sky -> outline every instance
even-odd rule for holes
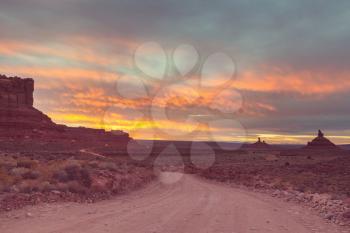
[[[191,1],[149,0],[140,1],[132,0],[64,0],[58,1],[36,0],[0,0],[0,74],[25,77],[35,79],[35,107],[49,115],[55,122],[68,125],[110,129],[119,129],[129,132],[134,138],[147,139],[241,141],[254,141],[259,136],[272,143],[305,143],[313,138],[318,129],[322,129],[328,137],[337,143],[350,143],[350,25],[350,1],[272,0]]]

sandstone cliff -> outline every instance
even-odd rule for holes
[[[52,122],[50,118],[38,110],[33,107],[34,79],[22,79],[18,77],[7,77],[0,74],[0,126],[1,130],[0,134],[4,135],[8,134],[13,131],[23,130],[30,129],[48,129],[52,130],[61,128]]]
[[[59,140],[87,140],[114,141],[125,142],[131,140],[128,134],[122,131],[112,132],[107,132],[102,129],[92,129],[81,127],[76,128],[63,125],[59,125],[55,123],[46,115],[33,107],[34,79],[24,79],[17,77],[7,77],[3,75],[0,75],[0,138],[38,138],[52,140],[52,139]]]
[[[33,99],[34,83],[34,79],[22,79],[18,77],[11,77],[9,78],[3,75],[0,75],[0,106],[3,107],[23,107],[21,106],[32,107],[33,105]]]

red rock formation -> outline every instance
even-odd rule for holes
[[[8,77],[0,75],[0,126],[1,130],[0,134],[4,135],[9,134],[15,131],[19,130],[42,129],[59,129],[60,127],[52,122],[50,118],[38,110],[33,107],[33,103],[34,79],[23,79],[16,77]]]
[[[61,139],[81,141],[96,140],[110,142],[116,141],[123,142],[129,141],[130,139],[129,135],[123,131],[107,132],[102,129],[92,129],[81,127],[74,128],[56,124],[46,115],[33,107],[33,103],[34,79],[23,79],[16,77],[7,77],[0,74],[0,137],[4,138],[13,137],[20,138],[22,137],[50,139]]]
[[[261,141],[261,138],[259,137],[257,142],[256,142],[252,144],[246,144],[242,146],[242,149],[255,150],[265,150],[270,149],[270,145],[265,142],[266,141]]]
[[[11,77],[9,78],[0,74],[0,107],[19,107],[23,106],[32,107],[33,105],[33,99],[34,83],[33,79],[22,79],[18,77]]]
[[[318,131],[318,136],[312,140],[313,141],[307,143],[306,149],[337,149],[338,147],[328,139],[325,137],[321,130]]]

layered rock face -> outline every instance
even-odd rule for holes
[[[304,148],[309,149],[337,149],[338,147],[328,139],[325,137],[321,130],[318,131],[318,136],[310,142],[308,142],[307,146]]]
[[[0,107],[33,107],[33,99],[34,83],[33,79],[23,79],[16,77],[11,77],[9,78],[0,74]]]
[[[122,142],[129,141],[131,137],[126,133],[121,131],[111,132],[107,132],[101,129],[91,129],[82,127],[74,128],[56,124],[46,115],[33,107],[34,79],[22,79],[18,77],[7,77],[0,74],[0,138],[7,138],[11,137],[22,138],[38,138],[52,140],[78,140],[82,141],[87,140],[96,140],[110,142],[117,141]]]
[[[23,79],[16,77],[7,77],[0,74],[0,124],[1,130],[0,134],[4,134],[12,132],[12,131],[30,129],[58,129],[59,127],[51,121],[51,119],[47,116],[33,107],[34,79]]]

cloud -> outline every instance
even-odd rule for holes
[[[138,73],[133,64],[134,51],[141,44],[148,41],[156,41],[163,45],[170,53],[178,45],[184,43],[193,44],[198,50],[202,62],[213,52],[226,52],[235,60],[237,67],[237,78],[232,87],[228,87],[232,93],[237,91],[243,95],[243,106],[238,115],[245,126],[254,136],[260,130],[271,134],[302,134],[312,132],[318,128],[325,128],[332,132],[341,134],[346,131],[350,112],[348,105],[350,82],[350,32],[348,25],[350,18],[350,1],[341,0],[336,2],[303,0],[289,1],[260,0],[212,1],[159,1],[68,0],[56,1],[32,0],[3,0],[0,4],[0,26],[1,30],[0,51],[0,73],[36,78],[36,106],[49,114],[56,120],[62,123],[82,124],[98,127],[98,120],[106,107],[112,104],[116,106],[116,113],[121,123],[120,127],[125,129],[132,124],[131,110],[145,111],[150,105],[149,100],[133,101],[118,96],[115,84],[121,75]],[[184,116],[194,104],[186,99],[190,94],[185,89],[176,91],[184,98],[173,98],[171,109],[175,115]],[[199,93],[201,97],[195,104],[200,115],[204,115],[210,104],[215,98],[204,90]],[[235,108],[235,95],[226,94],[217,99],[217,109]],[[156,127],[146,119],[139,124],[148,128]],[[178,120],[166,123],[167,127],[179,128]],[[164,104],[165,98],[160,98],[156,106]],[[199,76],[199,70],[192,75]],[[143,135],[150,135],[148,131]]]
[[[239,74],[237,79],[234,84],[235,87],[239,89],[248,90],[263,91],[268,92],[272,91],[295,92],[307,95],[318,94],[322,94],[326,95],[339,92],[342,92],[350,89],[350,70],[345,71],[331,72],[325,71],[321,69],[317,70],[297,70],[286,67],[266,66],[262,68],[258,66],[253,70],[249,70],[243,71]]]

